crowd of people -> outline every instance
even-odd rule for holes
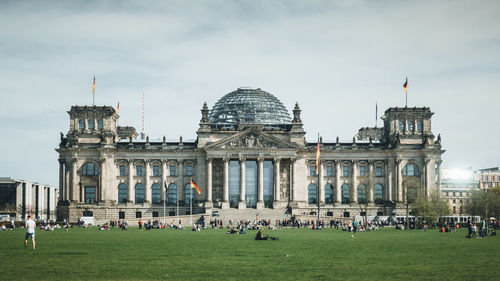
[[[496,236],[496,231],[499,227],[499,223],[494,223],[492,222],[488,228],[488,223],[486,219],[481,217],[481,221],[477,224],[473,223],[470,217],[467,222],[468,233],[467,238],[484,238],[488,235],[492,236]],[[479,237],[476,236],[479,234]]]

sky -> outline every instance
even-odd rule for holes
[[[142,93],[145,98],[145,132],[152,139],[195,139],[204,101],[211,108],[219,98],[239,87],[260,88],[273,94],[291,111],[296,101],[300,105],[307,140],[314,141],[319,131],[324,141],[344,140],[350,142],[360,127],[375,126],[375,104],[380,117],[386,108],[405,105],[403,83],[408,76],[408,106],[429,107],[433,111],[432,132],[442,136],[443,167],[476,169],[499,166],[500,46],[500,1],[426,1],[268,1],[187,1],[0,1],[0,176],[57,185],[59,132],[67,133],[69,129],[69,110],[72,105],[92,105],[91,87],[94,75],[96,80],[95,104],[115,106],[120,103],[120,125],[130,125],[141,131]]]

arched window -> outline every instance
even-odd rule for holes
[[[176,184],[171,184],[168,186],[167,193],[168,203],[171,204],[177,204],[177,188]]]
[[[140,183],[135,186],[135,202],[136,204],[140,204],[144,203],[144,186]]]
[[[377,183],[374,187],[374,199],[376,204],[382,204],[383,202],[383,189],[382,185],[378,184]]]
[[[349,185],[345,184],[343,184],[341,188],[342,202],[342,204],[349,204],[350,202],[350,189]]]
[[[193,191],[190,183],[189,183],[185,185],[184,194],[184,204],[188,206],[189,206],[191,200],[193,195]]]
[[[81,174],[84,176],[95,176],[99,174],[99,167],[95,164],[91,162],[86,162],[82,167]]]
[[[333,203],[333,188],[331,184],[326,184],[325,187],[325,203]]]
[[[153,184],[152,187],[152,203],[155,204],[159,204],[161,200],[161,190],[160,185],[156,184]]]
[[[308,203],[311,204],[317,203],[317,190],[316,185],[312,184],[311,183],[308,187]]]
[[[357,189],[358,197],[358,203],[363,204],[365,204],[367,202],[366,193],[366,186],[362,184],[360,184]]]
[[[127,201],[128,193],[126,184],[122,183],[118,185],[118,203],[126,203]]]
[[[403,169],[403,176],[420,176],[419,169],[418,165],[414,164],[407,164]]]

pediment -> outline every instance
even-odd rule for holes
[[[253,150],[272,149],[295,149],[297,148],[295,144],[285,142],[273,136],[260,132],[253,130],[248,130],[220,140],[214,143],[207,145],[205,149],[214,149],[218,150],[220,149],[224,150],[226,149],[230,150],[237,149]]]

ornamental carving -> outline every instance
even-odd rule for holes
[[[257,136],[253,134],[250,134],[243,137],[233,140],[231,140],[227,145],[231,148],[260,148],[273,147],[276,145],[275,144],[266,140],[260,136]]]

